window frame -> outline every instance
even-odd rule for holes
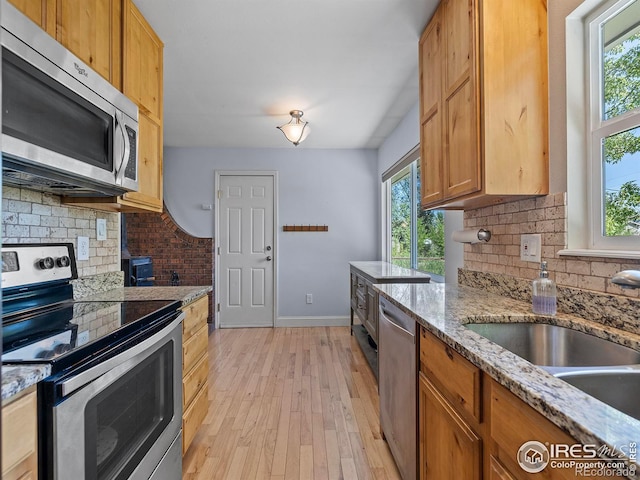
[[[589,119],[588,131],[590,135],[590,141],[588,145],[589,179],[589,223],[591,234],[590,247],[597,249],[610,249],[619,250],[640,248],[639,238],[635,236],[617,236],[607,237],[602,234],[605,217],[603,173],[602,142],[608,137],[640,126],[640,108],[618,116],[604,120],[603,109],[603,76],[602,27],[607,20],[612,18],[637,0],[608,0],[598,9],[586,18],[586,32],[588,36],[585,44],[588,48],[587,61],[589,99],[588,103]]]
[[[399,180],[409,174],[411,185],[411,225],[410,268],[418,269],[418,209],[421,202],[418,180],[418,170],[421,166],[419,144],[384,172],[381,177],[382,201],[381,209],[383,213],[382,226],[382,257],[384,261],[392,263],[392,224],[391,220],[392,204],[392,184],[395,179]],[[447,236],[445,232],[445,273],[448,264],[457,271],[458,266],[462,267],[462,244],[457,252],[456,248],[447,247]],[[445,276],[432,272],[419,270],[431,276],[431,281],[440,283],[445,281]],[[460,215],[458,228],[462,226],[462,216]],[[445,229],[447,220],[444,214]],[[452,258],[447,259],[448,255]]]
[[[602,224],[604,220],[604,200],[602,180],[602,155],[601,140],[606,136],[640,126],[640,109],[601,122],[601,101],[602,83],[600,45],[600,27],[604,19],[611,17],[631,4],[634,0],[586,0],[566,18],[566,110],[567,128],[567,248],[559,251],[559,255],[622,258],[640,258],[640,242],[637,236],[606,237],[602,235]]]

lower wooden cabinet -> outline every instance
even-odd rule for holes
[[[183,423],[183,455],[185,454],[207,413],[208,407],[208,373],[209,369],[208,356],[208,328],[207,324],[208,310],[208,297],[205,296],[182,308],[186,315],[183,324]]]
[[[482,417],[480,410],[481,384],[480,380],[481,374],[479,369],[421,326],[419,338],[419,397],[418,401],[419,415],[419,446],[420,478],[432,480],[481,480],[483,464]]]
[[[561,468],[549,465],[537,473],[528,473],[518,463],[518,452],[525,443],[535,441],[544,445],[557,444],[573,445],[580,443],[550,421],[423,327],[420,327],[419,346],[420,371],[418,381],[419,436],[418,440],[419,458],[419,474],[421,480],[479,480],[483,478],[490,480],[568,480],[576,478],[575,467]],[[595,478],[623,478],[619,476],[604,477]]]
[[[38,476],[37,429],[37,395],[34,385],[17,399],[2,406],[2,480],[24,480],[31,479],[36,480]]]
[[[458,479],[473,480],[480,480],[482,468],[482,440],[456,411],[437,389],[424,375],[419,374],[419,387],[420,465],[420,478],[432,480]]]
[[[489,460],[489,480],[516,480],[505,467],[492,455],[490,455]]]

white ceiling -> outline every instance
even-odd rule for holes
[[[135,0],[136,4],[164,43],[164,144],[170,146],[195,146],[273,148],[292,146],[276,128],[290,119],[288,112],[293,109],[301,109],[311,128],[310,136],[297,148],[377,148],[418,99],[418,38],[439,0]]]

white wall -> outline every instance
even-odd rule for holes
[[[378,150],[378,177],[381,178],[382,173],[388,169],[416,146],[420,141],[419,103],[417,101],[396,128],[385,140]]]
[[[409,111],[397,127],[387,138],[378,150],[378,182],[380,182],[383,173],[415,147],[420,141],[419,103],[416,103]],[[463,266],[463,246],[450,240],[451,233],[455,230],[462,229],[463,219],[463,211],[445,211],[445,271],[446,281],[450,283],[457,283],[457,269]],[[379,250],[381,256],[383,245],[382,236],[386,234],[381,223],[381,215],[379,215],[378,231],[380,238],[380,245]],[[382,189],[378,188],[379,199],[377,204],[384,205],[381,195]]]
[[[213,211],[202,210],[202,204],[214,204],[214,170],[265,170],[278,171],[279,179],[278,274],[278,317],[347,317],[349,313],[349,261],[379,259],[377,229],[379,213],[377,202],[379,185],[376,150],[326,150],[297,148],[293,147],[279,149],[164,148],[164,193],[166,206],[177,223],[190,234],[201,237],[215,237],[213,230]],[[316,233],[282,232],[283,224],[328,224],[329,231]],[[306,293],[313,293],[313,305],[305,304]]]

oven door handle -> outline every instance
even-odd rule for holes
[[[118,366],[139,355],[145,354],[147,350],[171,337],[173,331],[184,319],[185,313],[181,312],[178,317],[167,326],[160,331],[131,348],[122,353],[103,362],[60,383],[62,396],[65,397],[70,394]]]

